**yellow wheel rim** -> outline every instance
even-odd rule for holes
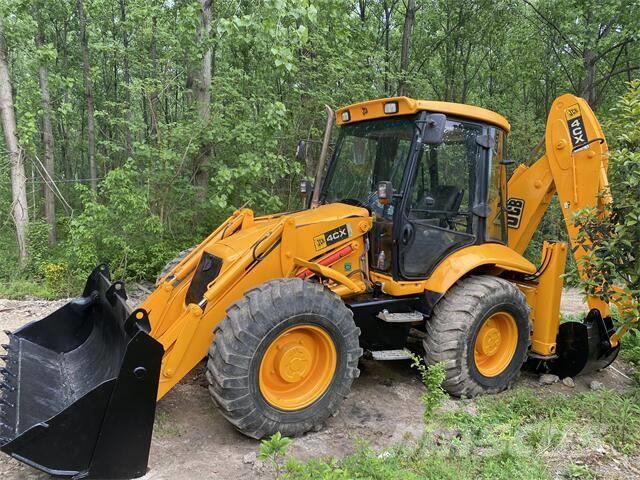
[[[513,358],[516,351],[518,340],[518,332],[516,322],[512,315],[506,312],[497,312],[486,319],[480,328],[477,335],[474,348],[474,359],[476,367],[480,374],[486,377],[494,377],[502,373],[508,366]]]
[[[326,331],[320,327],[309,325],[299,325],[286,330],[277,337],[266,350],[261,362],[259,372],[259,388],[265,400],[274,407],[283,410],[296,410],[301,409],[311,404],[323,395],[329,386],[336,370],[337,356],[334,343]]]

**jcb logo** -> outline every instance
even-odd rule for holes
[[[317,250],[321,250],[342,240],[351,236],[352,232],[351,228],[351,224],[344,224],[329,231],[317,236],[313,238],[315,249]]]
[[[508,227],[514,229],[518,229],[520,225],[523,212],[525,204],[524,200],[516,198],[509,198],[507,202],[507,223]]]
[[[581,114],[579,104],[568,107],[565,111],[565,117],[567,121],[569,131],[572,144],[574,148],[579,145],[586,144],[587,138],[583,120]]]
[[[580,116],[580,108],[578,104],[575,104],[565,110],[565,116],[567,120],[568,121]]]

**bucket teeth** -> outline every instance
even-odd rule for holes
[[[10,355],[5,355],[0,355],[0,360],[4,361],[5,364],[11,363],[13,364],[17,364],[17,361],[15,357]]]
[[[15,378],[16,376],[16,375],[6,368],[0,368],[0,374],[4,375],[6,377],[11,377]]]
[[[16,390],[16,388],[12,386],[8,383],[6,381],[2,381],[1,383],[0,381],[0,390],[4,390],[8,392],[12,392]]]
[[[7,400],[4,398],[0,397],[0,405],[4,405],[10,408],[14,408],[15,406],[15,405],[11,403]]]
[[[10,338],[14,335],[10,330],[9,330],[6,329],[2,331]]]
[[[12,350],[11,346],[8,344],[0,344],[0,345],[4,350],[8,352],[8,351]]]

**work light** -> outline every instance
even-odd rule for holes
[[[393,114],[398,113],[398,102],[392,101],[394,102],[388,102],[384,104],[384,113],[387,114]]]

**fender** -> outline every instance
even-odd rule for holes
[[[374,281],[380,281],[383,285],[384,292],[390,295],[396,296],[416,294],[426,291],[438,294],[445,294],[453,284],[470,272],[480,267],[493,267],[505,271],[511,271],[523,274],[535,274],[536,266],[521,255],[505,245],[494,243],[489,243],[481,245],[475,245],[462,248],[449,256],[438,265],[427,280],[394,282],[390,277],[372,272],[371,276]]]

